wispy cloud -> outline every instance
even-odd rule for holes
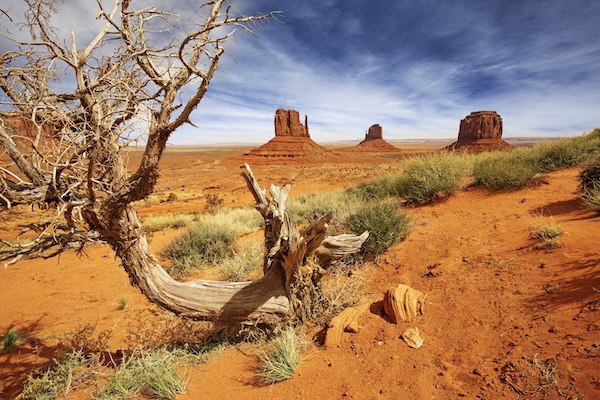
[[[225,142],[263,143],[273,137],[273,114],[278,107],[297,109],[302,114],[308,114],[312,137],[318,142],[359,139],[371,124],[378,123],[384,127],[384,137],[395,139],[411,138],[456,137],[460,120],[473,111],[486,109],[497,110],[504,119],[505,136],[534,135],[540,136],[577,134],[600,126],[600,47],[597,36],[597,26],[600,19],[600,2],[580,0],[546,2],[543,7],[534,2],[463,0],[450,1],[436,0],[385,0],[374,2],[359,0],[282,1],[268,0],[234,0],[241,11],[251,14],[276,10],[285,12],[278,20],[256,28],[257,37],[246,34],[238,36],[228,47],[233,54],[213,82],[206,97],[191,119],[198,127],[185,126],[173,136],[171,143],[182,144]],[[64,30],[71,25],[83,32],[92,31],[95,10],[89,9],[87,0],[69,1],[69,7],[57,19]],[[177,2],[177,9],[192,21],[197,2]]]

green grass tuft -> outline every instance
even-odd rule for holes
[[[270,384],[280,382],[292,378],[297,367],[301,361],[300,350],[302,340],[296,332],[292,328],[288,328],[275,338],[269,349],[260,356],[259,373],[256,375],[260,382]]]
[[[21,338],[18,330],[11,329],[7,331],[8,332],[4,335],[3,342],[3,352],[8,352],[12,350],[16,345]]]
[[[344,225],[353,233],[360,234],[365,231],[369,231],[369,237],[362,247],[363,252],[368,255],[375,258],[397,242],[404,239],[408,235],[410,228],[410,221],[407,215],[403,212],[399,210],[397,206],[391,203],[384,202],[382,203],[372,203],[366,206],[362,209],[351,215],[344,221]]]

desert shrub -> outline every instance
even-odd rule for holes
[[[587,190],[585,194],[583,195],[582,199],[585,205],[590,208],[600,213],[600,183]]]
[[[245,247],[235,252],[235,255],[231,258],[225,258],[217,267],[220,274],[226,280],[236,282],[247,280],[249,273],[261,264],[263,256],[263,246],[258,244],[254,245],[246,246]]]
[[[330,192],[304,195],[289,201],[287,209],[291,219],[298,224],[308,223],[314,220],[329,214],[333,215],[330,225],[330,234],[336,234],[342,221],[352,212],[361,206],[362,201],[349,191],[338,190]]]
[[[127,399],[142,394],[151,398],[170,399],[175,399],[175,395],[185,392],[186,386],[186,381],[177,375],[177,369],[184,364],[181,353],[163,348],[150,351],[138,351],[125,358],[109,379],[108,383],[93,396],[98,400]]]
[[[583,202],[589,207],[599,212],[600,212],[600,154],[596,154],[585,163],[579,175],[580,182],[578,186],[578,192],[581,193]]]
[[[537,168],[523,156],[524,152],[517,150],[511,152],[493,153],[482,155],[476,160],[473,170],[475,184],[486,187],[493,190],[515,189],[522,188],[531,183],[537,173]],[[529,151],[526,148],[525,152]]]
[[[572,138],[541,142],[535,145],[524,154],[524,158],[531,162],[539,172],[549,172],[571,167],[580,163],[588,157],[591,153],[600,151],[600,135],[594,134],[588,134]]]
[[[39,376],[29,376],[21,395],[22,400],[54,400],[63,397],[72,389],[76,387],[80,384],[89,380],[90,376],[85,373],[86,365],[92,361],[87,359],[82,351],[77,351],[66,355],[63,359],[57,362],[53,367],[48,369]]]
[[[388,202],[381,202],[368,205],[347,217],[343,224],[353,233],[360,234],[365,231],[369,231],[369,237],[363,245],[362,250],[364,253],[372,257],[377,257],[399,240],[403,240],[408,234],[410,225],[410,221],[408,217],[404,212],[400,211],[396,205]]]
[[[436,198],[450,195],[460,188],[464,179],[471,175],[473,160],[473,156],[466,154],[444,153],[437,153],[435,154],[413,158],[407,164],[403,173],[396,177],[393,182],[392,194],[399,196],[409,203],[422,203],[431,201]]]
[[[294,373],[301,360],[300,356],[302,340],[298,334],[291,328],[287,328],[270,343],[270,348],[265,351],[260,357],[259,372],[256,376],[260,382],[271,384],[290,379]]]
[[[203,224],[195,226],[180,235],[164,248],[164,255],[175,260],[169,272],[176,277],[182,277],[207,267],[217,265],[221,260],[234,256],[232,246],[237,236],[231,227],[221,223],[216,224]]]
[[[600,186],[600,154],[597,154],[592,157],[584,164],[582,169],[579,174],[579,178],[580,182],[578,188],[578,192],[585,194],[594,189]]]

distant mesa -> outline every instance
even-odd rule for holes
[[[382,127],[378,124],[373,124],[368,130],[365,135],[365,139],[354,148],[361,151],[370,152],[388,152],[401,151],[398,148],[390,144],[383,139],[383,131]]]
[[[502,139],[503,124],[502,119],[498,113],[494,111],[477,111],[471,113],[460,122],[460,126],[458,140],[452,144],[444,148],[444,150],[452,151],[481,152],[485,151],[502,150],[513,147]]]
[[[300,119],[298,111],[292,110],[277,109],[274,117],[275,137],[265,144],[255,149],[250,150],[246,155],[264,157],[320,158],[324,155],[334,154],[331,151],[315,143],[310,137],[308,126],[308,117],[305,115],[305,124],[300,123]]]

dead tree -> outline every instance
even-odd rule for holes
[[[256,207],[266,221],[264,278],[248,283],[197,281],[182,283],[171,278],[148,249],[147,240],[133,204],[153,193],[159,176],[158,166],[167,141],[180,126],[190,122],[190,115],[201,102],[225,52],[224,45],[237,28],[250,33],[253,25],[272,17],[274,13],[251,16],[240,15],[226,0],[208,1],[201,6],[195,20],[201,21],[185,32],[177,15],[151,7],[136,9],[133,0],[115,0],[110,11],[98,0],[100,28],[84,47],[79,47],[74,32],[65,40],[50,24],[50,18],[58,9],[56,0],[25,0],[27,8],[23,25],[10,25],[19,19],[4,9],[2,32],[6,46],[2,55],[0,135],[0,206],[7,208],[21,204],[45,204],[55,208],[56,213],[52,219],[31,226],[38,235],[27,243],[5,243],[0,248],[0,259],[13,263],[25,258],[52,257],[68,249],[80,249],[92,242],[106,243],[115,251],[133,284],[155,304],[188,318],[223,321],[277,323],[288,319],[305,317],[326,267],[345,254],[358,251],[368,234],[326,237],[327,216],[300,230],[291,223],[285,210],[285,201],[290,188],[271,186],[269,199],[246,165],[244,175],[256,200]],[[125,150],[132,140],[144,141],[145,147],[140,165],[132,172],[128,171]],[[30,32],[27,39],[11,36],[11,32],[24,32],[23,26]]]

